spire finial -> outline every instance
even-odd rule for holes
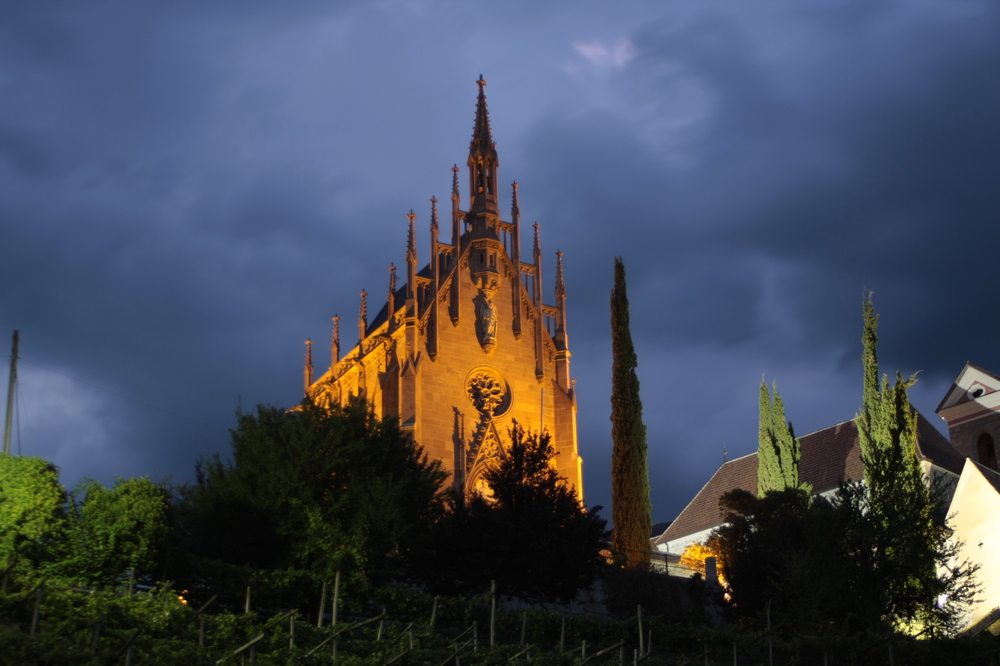
[[[431,228],[434,230],[438,229],[438,224],[437,201],[436,197],[432,196],[430,200],[431,206]]]
[[[460,196],[459,187],[459,180],[458,176],[459,170],[456,163],[452,168],[453,175],[452,190],[452,196],[453,200],[458,201]]]
[[[389,293],[390,297],[394,296],[396,289],[397,278],[396,273],[396,268],[394,264],[390,264],[389,271]]]
[[[331,359],[332,357],[331,367],[339,362],[340,340],[340,318],[336,313],[332,319],[333,323],[331,342]]]
[[[519,203],[518,190],[519,186],[517,182],[513,180],[512,187],[512,217],[517,217],[519,214]]]
[[[540,226],[536,221],[533,226],[534,234],[534,243],[533,254],[537,256],[540,255]]]
[[[557,261],[556,265],[555,292],[557,296],[561,296],[565,294],[565,287],[563,271],[563,253],[557,249],[556,255]]]
[[[485,89],[486,83],[481,74],[477,83],[479,88],[477,102],[474,130],[472,140],[470,146],[470,154],[477,154],[484,155],[488,154],[494,150],[494,143],[492,139],[488,113],[488,108],[485,95]]]
[[[358,324],[359,326],[359,339],[363,341],[364,340],[367,327],[367,305],[366,301],[367,295],[366,291],[362,290],[360,294],[360,308]]]
[[[499,214],[497,196],[498,181],[497,176],[499,161],[495,144],[492,138],[485,93],[485,81],[481,75],[477,83],[479,87],[473,136],[471,141],[468,162],[470,181],[470,214],[482,213]]]
[[[313,372],[312,343],[311,338],[305,341],[306,349],[304,375],[304,387],[307,394],[308,390],[312,384]]]
[[[407,215],[409,222],[408,230],[407,253],[407,260],[411,258],[416,259],[416,251],[415,228],[414,226],[417,216],[412,209]]]

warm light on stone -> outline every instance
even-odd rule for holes
[[[513,185],[510,222],[500,219],[497,186],[498,157],[492,140],[484,92],[485,81],[480,81],[475,126],[468,162],[471,194],[467,212],[460,209],[458,169],[452,169],[452,243],[439,242],[437,199],[431,199],[431,256],[426,266],[418,267],[415,234],[416,213],[409,212],[405,285],[396,289],[395,267],[390,268],[387,302],[369,323],[364,294],[358,323],[359,341],[340,358],[339,319],[335,320],[331,368],[305,388],[308,396],[319,405],[343,404],[353,395],[365,397],[379,417],[395,415],[430,457],[441,461],[456,487],[470,489],[482,486],[481,474],[509,442],[508,430],[515,420],[528,430],[549,432],[555,452],[554,466],[583,499],[582,460],[578,453],[575,388],[570,377],[562,253],[557,253],[555,305],[544,305],[539,228],[535,224],[532,263],[521,262],[518,187]]]

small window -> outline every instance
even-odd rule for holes
[[[984,393],[984,389],[981,387],[976,387],[971,393],[972,398],[977,398],[981,397]]]
[[[980,464],[990,468],[997,471],[997,461],[995,447],[993,437],[988,433],[984,432],[979,437],[977,441],[977,451]]]
[[[496,255],[491,253],[490,258],[490,267],[495,269],[496,265]]]

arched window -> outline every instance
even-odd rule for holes
[[[988,433],[984,432],[979,437],[977,441],[977,450],[980,464],[989,467],[990,469],[997,470],[997,460],[993,437]]]

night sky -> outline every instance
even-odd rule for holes
[[[466,165],[479,74],[484,75],[507,219],[510,181],[519,182],[522,221],[541,224],[548,303],[552,303],[554,252],[565,252],[569,332],[587,503],[610,506],[610,297],[614,255],[624,257],[648,438],[655,522],[673,519],[723,460],[756,451],[758,386],[762,375],[777,382],[798,435],[854,417],[861,400],[861,296],[874,289],[883,372],[921,373],[910,400],[942,428],[933,410],[967,360],[1000,373],[1000,312],[993,280],[1000,236],[1000,5],[993,0],[810,2],[464,2],[1,3],[0,12],[0,344],[7,355],[13,329],[22,332],[15,451],[48,458],[61,468],[64,483],[138,475],[189,482],[199,453],[227,450],[237,405],[292,405],[301,400],[304,339],[314,339],[318,373],[327,366],[331,316],[338,312],[352,332],[362,288],[381,306],[390,262],[403,265],[408,210],[416,211],[421,263],[428,258],[429,197],[448,198],[452,164]]]

